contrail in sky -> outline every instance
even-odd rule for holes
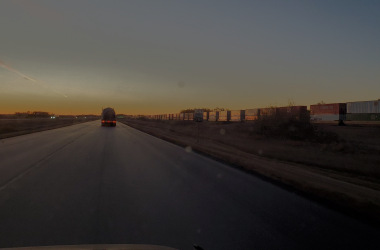
[[[12,72],[13,72],[27,80],[29,80],[36,83],[42,87],[46,87],[43,83],[32,78],[22,73],[17,70],[6,64],[2,61],[0,59],[0,66]],[[68,97],[66,95],[61,93],[54,90],[51,90],[55,93],[61,95],[66,98]]]
[[[25,79],[35,82],[37,82],[36,80],[32,78],[27,76],[13,68],[6,64],[2,61],[0,59],[0,66],[6,69],[19,75],[20,76],[21,76]]]

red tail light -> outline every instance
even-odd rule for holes
[[[100,121],[103,123],[106,123],[111,124],[112,123],[116,124],[116,121],[104,120]]]

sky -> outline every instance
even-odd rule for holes
[[[355,1],[345,0],[330,1],[236,0],[232,1],[218,0],[135,0],[102,0],[45,0],[0,0],[0,113],[9,113],[31,111],[46,111],[58,114],[99,114],[103,107],[114,107],[117,113],[132,114],[178,113],[181,109],[200,107],[213,108],[243,109],[273,106],[308,105],[323,101],[327,103],[380,99],[380,1]]]

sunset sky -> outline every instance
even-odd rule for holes
[[[101,1],[97,0],[82,1],[58,1],[0,0],[0,113],[41,110],[62,114],[100,113],[102,107],[113,106],[117,113],[142,114],[175,113],[182,109],[197,107],[240,109],[263,107],[271,105],[284,106],[290,101],[298,105],[308,105],[320,102],[341,102],[380,99],[380,1],[309,1],[197,0],[190,1],[172,0]]]

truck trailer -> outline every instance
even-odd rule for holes
[[[106,108],[102,110],[101,119],[101,125],[104,126],[116,126],[116,117],[115,112],[113,108]]]

